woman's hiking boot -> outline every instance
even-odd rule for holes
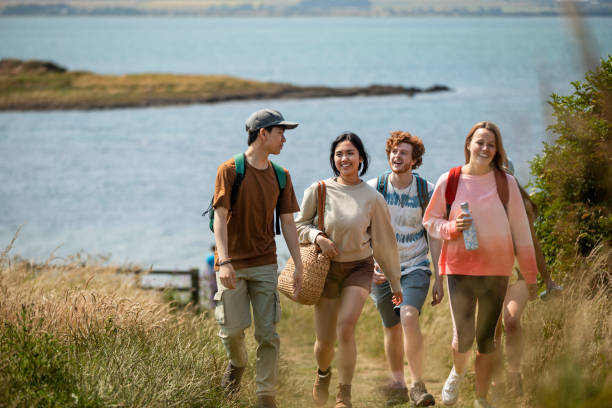
[[[410,397],[414,403],[416,407],[424,407],[431,406],[435,405],[435,399],[427,390],[425,385],[421,380],[413,385],[410,389]]]
[[[241,379],[246,367],[237,367],[233,366],[229,361],[227,366],[222,378],[221,384],[221,388],[223,388],[228,395],[233,395],[238,393],[240,386]]]
[[[335,408],[352,408],[351,397],[351,384],[338,384],[338,392],[336,397],[336,401]]]
[[[331,368],[329,368],[326,373],[317,370],[317,372],[312,392],[312,396],[314,403],[318,406],[322,406],[326,404],[328,400],[329,396],[329,388],[331,377]]]

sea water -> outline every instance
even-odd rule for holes
[[[383,143],[391,130],[407,130],[423,138],[427,150],[419,173],[434,183],[442,173],[464,161],[463,144],[469,128],[479,120],[492,120],[500,126],[506,150],[513,159],[520,182],[529,181],[529,161],[542,150],[542,142],[548,140],[546,128],[552,121],[546,102],[551,92],[570,93],[570,82],[585,77],[580,44],[563,18],[107,18],[73,17],[69,18],[0,18],[0,58],[49,59],[68,68],[113,74],[151,72],[228,74],[249,78],[306,85],[365,86],[375,83],[425,87],[435,84],[450,85],[452,92],[421,95],[290,100],[243,101],[220,104],[92,111],[0,112],[0,248],[8,245],[19,226],[23,226],[11,253],[34,259],[63,258],[77,252],[109,255],[114,262],[161,268],[203,267],[213,237],[201,212],[210,202],[216,169],[221,162],[246,149],[245,119],[254,111],[263,107],[279,109],[287,119],[301,123],[297,129],[286,132],[287,141],[280,155],[271,159],[289,169],[298,200],[311,182],[330,176],[329,147],[332,138],[349,129],[362,137],[372,161],[365,180],[387,170]],[[612,18],[588,18],[586,22],[593,35],[595,48],[601,57],[612,51]],[[288,254],[281,239],[277,240],[282,261]]]

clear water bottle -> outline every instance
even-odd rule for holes
[[[475,228],[473,221],[468,229],[463,230],[463,235],[464,239],[465,247],[468,251],[477,249],[479,246]],[[471,216],[470,214],[468,202],[462,202],[461,205],[462,212]]]
[[[539,295],[542,301],[547,301],[551,299],[560,295],[563,290],[563,286],[559,285],[554,285],[556,286],[551,287],[550,291],[545,290]]]

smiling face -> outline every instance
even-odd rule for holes
[[[346,140],[338,143],[334,151],[334,164],[339,173],[340,177],[347,180],[358,179],[359,165],[364,160],[360,157],[358,149],[350,141]]]
[[[486,165],[490,166],[494,158],[497,150],[495,134],[491,131],[485,128],[481,128],[476,130],[471,139],[468,146],[470,160],[468,161],[472,164]]]
[[[402,142],[393,147],[389,152],[388,159],[390,167],[393,172],[398,174],[402,174],[407,172],[411,170],[415,163],[415,160],[413,160],[413,146],[409,143]]]

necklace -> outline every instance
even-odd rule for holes
[[[397,190],[393,184],[389,182],[391,185],[393,189],[393,195],[394,201],[399,203],[400,207],[403,208],[410,198],[410,194],[413,188],[414,181],[414,177],[413,176],[412,182],[407,186],[407,190],[405,194],[399,195],[397,192]],[[405,197],[405,200],[402,199],[402,197]]]

